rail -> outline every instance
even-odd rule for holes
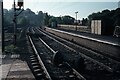
[[[39,61],[39,62],[44,70],[45,74],[46,74],[48,79],[51,80],[52,80],[46,68],[43,63],[41,57],[40,59],[40,55],[39,55],[37,50],[30,36],[28,36],[29,39],[33,49],[35,51],[35,55],[36,54]]]

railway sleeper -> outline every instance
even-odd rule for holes
[[[27,32],[27,35],[30,36],[39,37],[43,37],[45,35],[37,33]]]
[[[42,66],[43,65],[40,65],[38,60],[36,56],[35,55],[31,57],[31,60],[32,68],[34,72],[35,76],[37,76],[36,79],[38,80],[40,79],[43,80],[41,79],[45,80],[49,80],[49,78],[47,77],[45,72]]]

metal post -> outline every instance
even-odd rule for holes
[[[1,12],[0,10],[1,14],[0,12],[1,16],[0,15],[1,18],[0,19],[1,23],[0,21],[1,24],[0,25],[1,27],[0,28],[3,28],[1,29],[2,31],[0,31],[1,32],[3,33],[1,33],[2,35],[1,34],[2,40],[2,52],[4,52],[4,31],[3,18],[3,1],[1,0],[0,3],[1,10],[0,8]]]
[[[16,45],[16,41],[17,37],[16,32],[17,28],[16,27],[16,17],[25,9],[22,9],[22,11],[17,14],[16,15],[16,10],[21,10],[21,9],[22,5],[24,8],[23,4],[23,0],[18,0],[18,4],[19,8],[16,8],[15,0],[14,1],[14,5],[13,3],[14,11],[14,20],[13,18],[14,26],[14,48]],[[20,1],[21,1],[21,2],[20,3]]]
[[[77,13],[79,12],[75,12],[76,16],[76,26],[75,30],[77,31]]]
[[[14,25],[14,46],[16,46],[16,40],[17,36],[16,35],[16,7],[15,0],[14,1],[14,5],[13,3],[14,7],[14,21],[13,19]]]

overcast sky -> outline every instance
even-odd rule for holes
[[[75,17],[75,12],[78,11],[78,19],[86,18],[88,15],[94,12],[96,12],[101,11],[105,9],[109,9],[112,10],[117,8],[118,6],[118,1],[120,0],[105,0],[107,1],[101,0],[97,0],[97,2],[94,0],[24,0],[24,9],[29,8],[36,13],[38,11],[48,12],[48,14],[55,16],[60,16],[69,15],[73,17]],[[9,9],[11,9],[12,8],[13,0],[4,0],[4,8]],[[17,3],[17,0],[16,1]]]

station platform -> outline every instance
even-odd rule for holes
[[[60,30],[68,32],[79,35],[89,37],[87,38],[91,38],[99,40],[106,42],[112,43],[117,45],[120,46],[120,38],[119,38],[112,36],[99,35],[88,33],[78,31],[72,30],[63,29],[59,28],[58,30]]]
[[[22,60],[21,59],[19,54],[8,54],[0,56],[2,57],[2,66],[1,64],[2,70],[2,77],[1,75],[2,79],[0,80],[35,80],[35,78],[30,69],[26,61]]]

